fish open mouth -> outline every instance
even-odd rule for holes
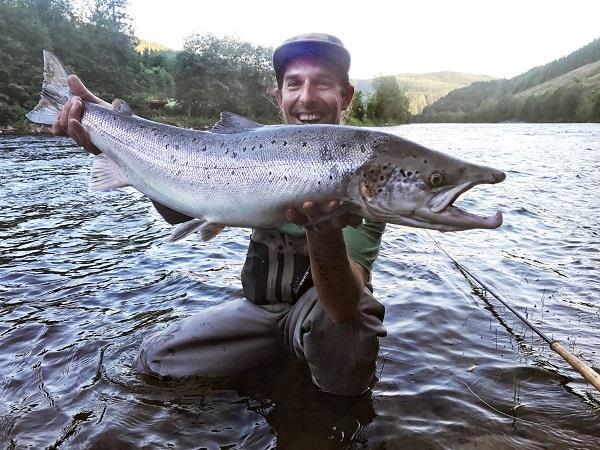
[[[503,220],[502,213],[499,211],[492,216],[487,217],[476,215],[454,205],[454,202],[465,192],[479,184],[493,184],[501,182],[506,178],[504,172],[494,172],[486,179],[476,182],[469,181],[442,189],[431,199],[429,211],[422,212],[422,219],[434,220],[443,226],[456,227],[457,229],[486,228],[490,229],[499,227]]]

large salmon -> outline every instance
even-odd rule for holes
[[[222,113],[220,120],[211,131],[197,131],[160,124],[135,116],[125,101],[115,99],[112,109],[85,102],[82,124],[102,154],[95,157],[91,184],[93,191],[132,186],[153,200],[195,219],[178,227],[173,235],[175,240],[197,230],[205,240],[215,235],[225,226],[268,228],[286,224],[285,208],[300,207],[305,200],[321,201],[338,199],[355,213],[370,220],[445,231],[499,227],[503,215],[499,212],[488,218],[468,213],[452,204],[460,195],[480,183],[494,184],[505,180],[505,173],[488,167],[472,164],[424,147],[392,134],[358,127],[326,125],[287,125],[265,126],[232,113]],[[61,108],[72,96],[67,83],[68,72],[55,55],[44,50],[44,79],[40,103],[26,116],[33,122],[50,125],[55,121]]]

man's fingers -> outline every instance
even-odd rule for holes
[[[72,119],[76,119],[77,121],[81,121],[83,108],[81,99],[76,96],[71,99],[71,107],[69,111],[69,123]]]
[[[76,142],[80,146],[90,153],[97,155],[101,153],[101,152],[91,141],[86,131],[80,122],[74,119],[72,119],[69,124],[70,130],[71,130],[70,134]]]
[[[69,75],[67,79],[71,92],[75,95],[79,96],[82,100],[103,105],[104,106],[110,106],[108,103],[97,97],[89,91],[81,81],[76,75]]]
[[[58,122],[58,126],[65,135],[67,133],[68,123],[68,117],[71,104],[71,100],[68,100],[62,108],[59,114]]]
[[[349,225],[353,227],[357,227],[361,225],[363,221],[363,219],[362,217],[355,214],[348,214],[348,225]]]
[[[307,217],[294,208],[290,208],[286,210],[286,216],[289,221],[298,225],[305,225],[308,221]]]

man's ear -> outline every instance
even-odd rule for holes
[[[343,103],[342,104],[342,110],[346,110],[350,105],[355,91],[354,86],[350,84],[348,84],[346,88],[344,90],[342,94]]]

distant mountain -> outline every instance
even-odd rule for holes
[[[414,120],[420,122],[486,122],[519,121],[535,122],[600,121],[600,38],[566,56],[542,66],[535,67],[526,72],[511,79],[494,80],[485,82],[476,82],[467,87],[457,89],[427,107]]]
[[[400,88],[404,90],[408,97],[410,102],[410,110],[412,114],[417,114],[421,112],[425,106],[428,106],[451,91],[471,84],[477,81],[485,81],[492,80],[494,77],[483,75],[468,74],[464,73],[445,71],[419,74],[403,73],[395,75],[397,81]],[[359,79],[351,81],[357,89],[368,95],[374,91],[372,84],[373,79]]]

